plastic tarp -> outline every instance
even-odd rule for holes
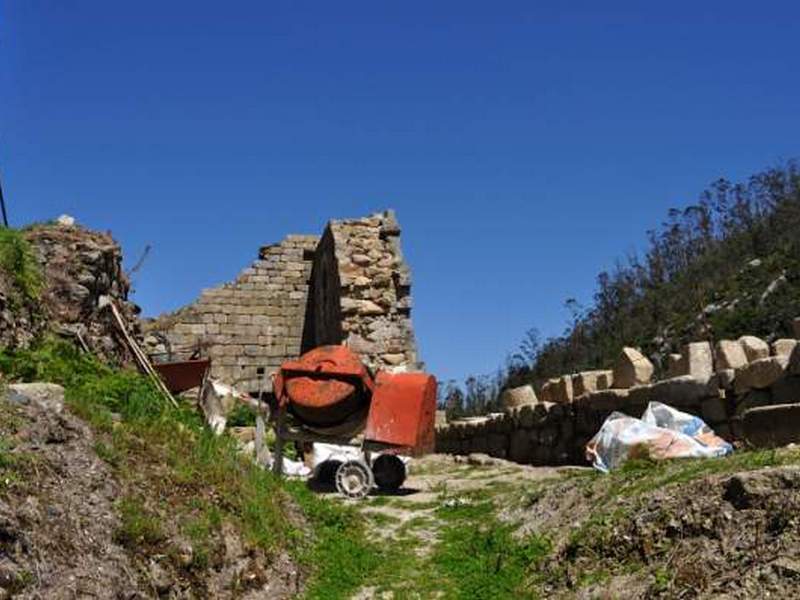
[[[586,458],[600,471],[607,472],[621,466],[627,459],[645,456],[658,460],[677,458],[705,458],[725,456],[733,451],[733,447],[715,434],[702,419],[658,402],[650,402],[641,420],[615,411],[608,417],[599,431],[586,446]]]

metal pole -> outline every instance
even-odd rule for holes
[[[4,225],[7,229],[8,225],[8,221],[6,207],[2,189],[2,181],[0,176],[0,206],[2,209],[2,216]]]

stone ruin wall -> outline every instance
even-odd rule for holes
[[[212,376],[251,394],[271,390],[270,376],[282,362],[318,345],[343,343],[353,348],[371,368],[388,367],[413,370],[417,367],[416,350],[410,316],[410,278],[399,247],[399,228],[392,212],[388,211],[365,218],[330,222],[321,238],[309,235],[291,235],[279,244],[262,247],[257,260],[240,274],[234,282],[203,291],[199,299],[190,305],[147,324],[146,348],[151,353],[173,352],[174,358],[186,358],[187,352],[199,347],[212,361]]]
[[[365,363],[372,369],[415,370],[419,368],[411,319],[410,271],[403,259],[400,243],[400,228],[393,213],[389,211],[362,219],[330,222],[323,235],[313,267],[307,324],[304,339],[304,350],[326,344],[345,344],[361,355]]]
[[[504,412],[480,418],[464,419],[437,427],[437,452],[456,454],[482,453],[524,464],[545,465],[586,464],[585,447],[611,413],[617,411],[640,418],[650,401],[658,401],[702,418],[719,436],[729,441],[755,440],[768,443],[788,430],[800,431],[800,411],[784,409],[800,407],[800,345],[793,339],[776,340],[771,346],[751,335],[738,340],[720,341],[713,350],[708,342],[688,343],[682,355],[672,358],[673,377],[650,384],[653,369],[648,360],[633,349],[625,349],[613,371],[595,371],[564,376],[548,381],[540,390],[538,397],[530,386],[505,391],[504,400],[507,406]],[[749,410],[771,407],[760,413],[753,430],[743,418]],[[800,338],[800,319],[795,321],[796,338]]]

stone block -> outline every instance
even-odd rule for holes
[[[566,375],[557,379],[555,384],[552,389],[552,400],[556,403],[570,403],[573,399],[572,375]]]
[[[686,375],[661,381],[651,386],[651,400],[659,402],[678,408],[685,408],[699,405],[702,399],[708,398],[719,397],[718,379],[712,376],[698,377]]]
[[[572,382],[573,388],[573,396],[576,397],[584,394],[593,392],[610,387],[609,383],[613,378],[613,372],[604,370],[589,371],[581,372],[573,376]]]
[[[750,445],[761,448],[772,448],[800,442],[800,404],[784,404],[750,409],[744,413],[742,420],[743,433],[746,440]]]
[[[619,389],[609,389],[595,392],[586,396],[584,403],[592,409],[598,411],[617,411],[623,409],[628,400],[629,390]]]
[[[703,342],[695,342],[687,344],[683,350],[683,356],[686,372],[682,374],[698,377],[708,377],[712,375],[714,371],[713,364],[713,356],[711,346],[709,342],[705,341]]]
[[[769,387],[783,376],[786,371],[789,360],[787,357],[778,356],[758,359],[736,370],[734,385],[737,395],[751,389],[764,389]]]
[[[714,398],[706,398],[701,401],[701,416],[708,424],[712,425],[727,421],[727,403],[725,399],[718,397]]]
[[[746,412],[751,409],[766,406],[773,404],[771,395],[768,390],[752,390],[736,398],[735,405],[735,416],[740,417]]]
[[[537,399],[534,389],[531,385],[525,385],[514,388],[510,388],[503,391],[501,395],[501,404],[505,410],[509,410],[526,405],[536,403]]]
[[[650,360],[635,348],[626,347],[622,349],[613,371],[614,387],[623,389],[632,387],[635,385],[649,383],[655,370]]]
[[[522,464],[526,464],[531,462],[533,445],[529,431],[522,429],[518,429],[511,434],[509,444],[509,449],[508,456],[510,460]]]
[[[770,388],[774,404],[785,404],[800,403],[800,376],[784,376],[773,384]]]
[[[626,406],[632,405],[641,406],[646,406],[653,398],[653,385],[638,385],[629,389],[628,400],[627,398]]]
[[[800,344],[794,350],[791,355],[789,361],[787,369],[790,374],[795,375],[800,375]]]
[[[769,345],[763,340],[755,336],[742,336],[738,340],[742,347],[749,362],[759,360],[770,356],[770,352]]]
[[[782,356],[789,357],[798,345],[798,340],[794,339],[778,339],[773,342],[771,346],[773,356]]]
[[[717,371],[716,375],[719,383],[719,387],[725,390],[729,390],[733,388],[735,379],[735,370],[731,368],[726,369],[722,369]]]

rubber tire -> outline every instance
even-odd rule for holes
[[[395,492],[403,485],[407,475],[405,464],[397,456],[389,454],[384,454],[377,457],[373,463],[372,468],[376,484],[381,490]]]
[[[346,497],[354,499],[361,499],[367,496],[375,485],[374,475],[369,466],[364,462],[360,460],[349,460],[340,465],[336,472],[335,479],[335,483],[337,491]]]

